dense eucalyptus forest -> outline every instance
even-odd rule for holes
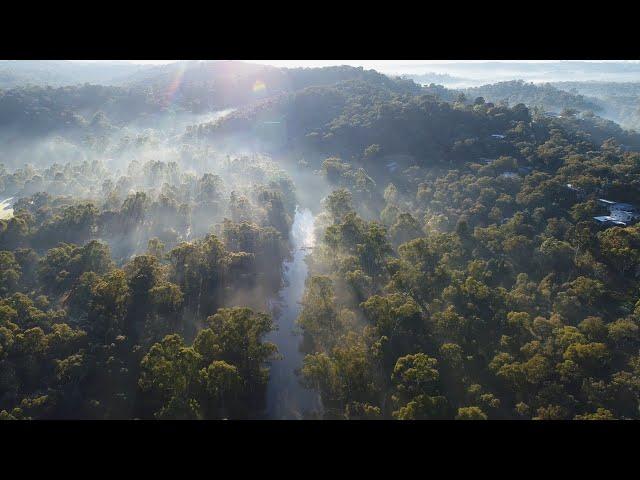
[[[517,80],[458,90],[352,67],[286,68],[225,62],[183,62],[145,69],[117,69],[110,73],[119,81],[60,85],[46,79],[64,79],[62,70],[43,78],[40,70],[0,70],[0,179],[0,419],[414,419],[607,420],[640,418],[640,228],[640,135],[630,128],[640,117],[640,91],[631,84],[528,84]],[[615,122],[610,111],[628,120]]]

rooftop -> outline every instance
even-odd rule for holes
[[[601,223],[606,224],[612,224],[620,226],[627,226],[627,222],[620,220],[619,220],[612,216],[595,216],[594,219],[595,220]]]
[[[614,203],[616,204],[612,205],[612,209],[617,210],[625,211],[629,211],[630,212],[635,210],[635,206],[631,204],[625,203]]]
[[[500,175],[501,177],[512,178],[518,178],[519,176],[516,172],[510,171],[506,172],[505,172]]]

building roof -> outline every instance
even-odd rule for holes
[[[610,216],[595,216],[594,219],[595,220],[601,223],[609,223],[622,226],[626,226],[627,224],[626,222],[615,218],[616,217]]]
[[[634,212],[638,209],[632,204],[621,202],[617,202],[600,198],[602,199],[598,199],[599,202],[608,206],[611,211],[621,211]]]
[[[616,203],[611,207],[616,210],[627,211],[631,211],[635,210],[635,208],[632,204],[624,203]]]
[[[516,178],[520,176],[515,172],[511,171],[507,171],[509,172],[505,172],[500,175],[501,177],[512,178]]]

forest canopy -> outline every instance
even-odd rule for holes
[[[319,401],[298,404],[297,418],[419,420],[599,420],[640,419],[640,135],[607,117],[612,110],[634,122],[630,99],[640,94],[633,84],[610,85],[499,83],[459,91],[349,66],[314,69],[288,69],[231,62],[189,62],[136,71],[117,85],[14,85],[0,93],[0,193],[0,419],[274,419],[270,401],[305,392]],[[314,220],[303,229],[301,219],[306,211]],[[292,314],[293,331],[283,321]]]

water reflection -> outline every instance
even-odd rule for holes
[[[297,331],[296,319],[300,310],[300,302],[303,297],[308,268],[304,260],[314,242],[314,218],[310,210],[298,208],[292,226],[291,239],[293,247],[293,258],[284,265],[285,286],[279,293],[279,298],[273,301],[271,306],[275,322],[279,329],[271,334],[268,340],[277,344],[282,359],[272,362],[267,393],[267,417],[271,419],[302,419],[311,413],[321,409],[319,397],[316,392],[305,389],[300,383],[297,371],[301,366],[304,355],[299,350],[301,336]]]
[[[4,200],[0,201],[0,220],[5,219],[11,218],[13,215],[13,210],[11,207],[11,203],[13,199],[13,197],[11,197]]]

